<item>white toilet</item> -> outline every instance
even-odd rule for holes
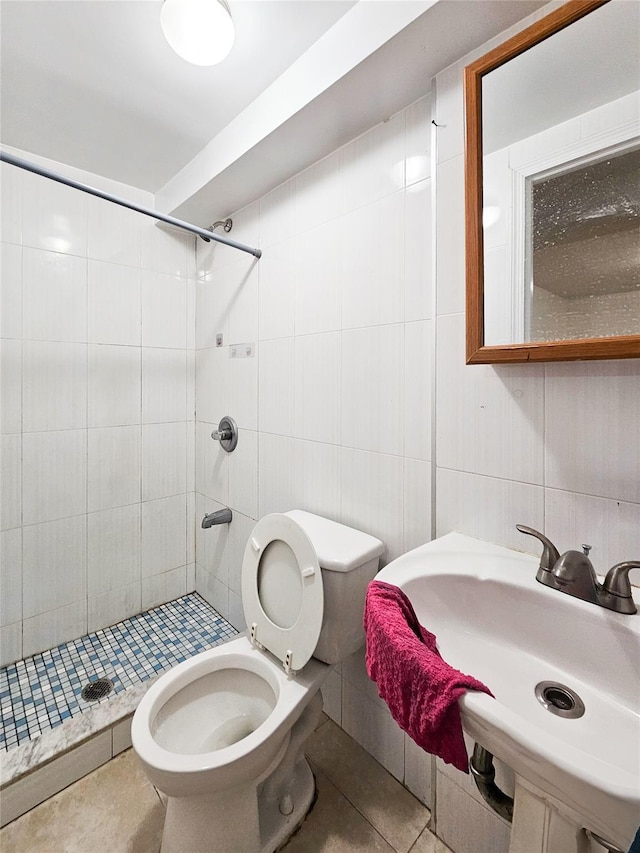
[[[179,664],[153,684],[140,703],[132,721],[132,744],[151,782],[168,798],[161,853],[272,853],[294,831],[310,807],[316,788],[304,754],[304,743],[317,725],[322,708],[320,688],[334,665],[358,649],[364,641],[362,618],[366,588],[377,572],[383,545],[377,538],[303,511],[267,515],[257,523],[247,543],[242,566],[242,599],[249,633]]]

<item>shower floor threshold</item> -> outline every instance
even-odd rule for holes
[[[237,630],[196,593],[192,593],[109,627],[4,667],[0,672],[0,698],[2,717],[0,788],[4,789],[131,717],[142,697],[156,679],[174,665],[236,636]],[[99,700],[87,701],[81,695],[84,685],[99,678],[108,678],[115,684],[112,692]]]

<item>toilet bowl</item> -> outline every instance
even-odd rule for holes
[[[149,779],[168,799],[161,853],[208,851],[219,853],[271,853],[296,829],[311,805],[316,785],[304,756],[304,744],[319,721],[322,705],[320,689],[334,665],[363,644],[362,614],[367,583],[375,576],[383,546],[376,538],[304,511],[267,515],[257,523],[247,543],[242,568],[242,597],[249,633],[200,654],[172,669],[151,686],[138,706],[132,722],[132,744]]]

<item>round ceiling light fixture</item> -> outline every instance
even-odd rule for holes
[[[177,54],[190,63],[201,66],[210,66],[220,63],[230,53],[235,37],[235,30],[230,11],[226,0],[164,0],[160,17],[161,26],[165,37],[172,48]]]

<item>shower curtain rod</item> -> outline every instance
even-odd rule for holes
[[[208,230],[176,218],[128,201],[120,197],[79,182],[8,153],[0,149],[0,161],[39,175],[111,202],[195,234],[207,241],[213,240],[260,258],[262,253],[260,249],[253,248],[225,237],[219,236]]]

